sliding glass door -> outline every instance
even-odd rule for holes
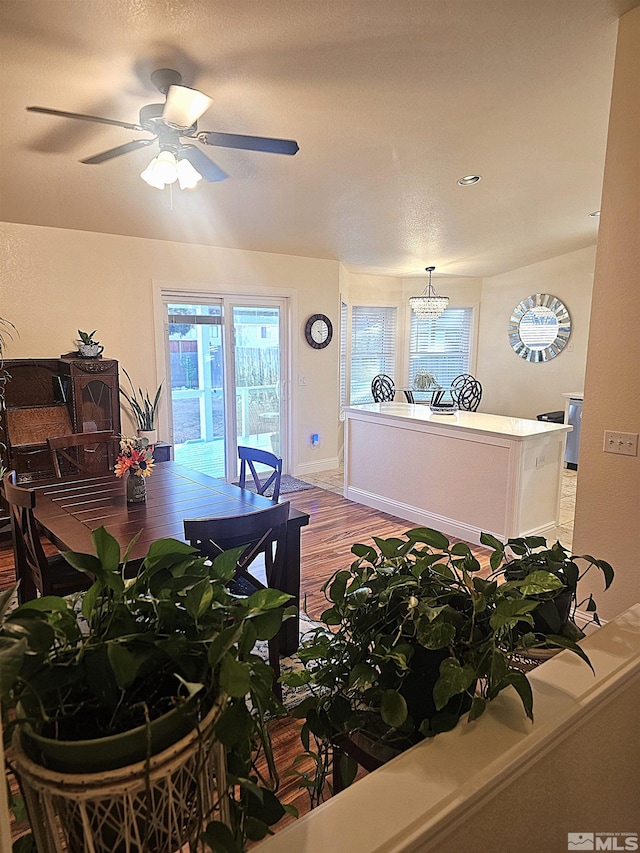
[[[286,451],[286,396],[284,314],[283,300],[238,300],[223,298],[181,302],[174,298],[165,300],[167,312],[166,334],[167,362],[170,366],[172,442],[176,461],[211,475],[234,481],[237,477],[237,445],[242,444],[269,450],[282,457]]]

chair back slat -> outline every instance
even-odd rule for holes
[[[374,402],[390,402],[394,400],[395,394],[395,388],[393,380],[387,374],[380,374],[375,376],[371,384],[371,391]]]
[[[1,482],[4,496],[9,506],[15,565],[16,578],[19,582],[18,599],[20,603],[34,599],[39,595],[58,594],[62,595],[87,589],[91,580],[81,572],[74,570],[60,557],[52,563],[47,559],[42,546],[34,513],[36,502],[36,491],[18,485],[15,470],[6,474]]]
[[[482,385],[472,374],[460,374],[452,380],[451,387],[451,396],[453,400],[457,405],[459,409],[474,412],[477,410],[482,398]]]
[[[51,437],[47,440],[55,473],[58,478],[62,477],[62,466],[74,473],[98,473],[105,472],[111,469],[115,463],[117,437],[113,431],[106,430]]]
[[[244,575],[259,586],[265,586],[247,573],[248,568],[260,553],[265,553],[265,564],[268,587],[278,587],[282,579],[286,544],[289,503],[284,501],[265,509],[243,515],[206,519],[184,519],[185,539],[200,550],[202,554],[213,559],[225,551],[241,547],[245,547],[237,561],[237,576]]]
[[[239,487],[245,489],[247,478],[247,469],[249,470],[258,494],[269,496],[274,502],[278,501],[280,492],[282,471],[282,459],[271,452],[252,447],[238,446],[238,454],[240,463]],[[258,464],[272,468],[271,473],[262,474],[255,468]],[[274,491],[269,492],[272,486]]]
[[[234,581],[246,580],[252,588],[264,588],[264,584],[247,571],[252,563],[263,553],[267,587],[281,589],[284,580],[289,502],[274,503],[271,507],[244,515],[209,519],[188,519],[184,521],[185,538],[204,555],[214,559],[225,551],[241,547],[245,548],[237,559]],[[268,640],[269,661],[274,673],[273,691],[278,699],[282,702],[282,688],[279,682],[280,670],[279,654],[280,650],[280,633]]]

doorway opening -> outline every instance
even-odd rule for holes
[[[237,448],[239,444],[271,451],[285,459],[287,427],[285,299],[189,298],[179,299],[173,294],[165,298],[166,314],[165,334],[166,362],[169,367],[170,421],[175,460],[203,473],[233,481],[238,478]]]

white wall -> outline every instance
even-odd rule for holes
[[[247,294],[254,292],[288,296],[292,304],[292,418],[293,434],[292,473],[303,473],[305,469],[332,467],[336,461],[338,421],[338,338],[324,350],[313,350],[304,341],[304,325],[308,315],[319,312],[327,314],[339,330],[339,263],[332,261],[16,224],[0,223],[1,276],[0,281],[0,315],[15,323],[20,335],[6,348],[6,358],[56,357],[73,349],[78,329],[98,330],[97,337],[105,347],[105,355],[117,359],[141,387],[155,388],[164,377],[156,370],[156,355],[162,365],[163,353],[156,353],[152,289],[164,283],[202,291],[229,290]],[[320,448],[310,448],[310,435],[317,431],[321,436]],[[306,376],[306,385],[298,385],[298,376]]]
[[[640,88],[640,7],[620,18],[603,189],[586,378],[573,546],[577,553],[593,553],[610,561],[616,570],[616,580],[606,595],[597,595],[600,615],[608,619],[640,600],[640,566],[638,558],[637,533],[640,520],[640,458],[603,453],[604,430],[615,430],[640,433],[640,336],[637,329],[640,310],[640,112],[637,105]]]
[[[565,408],[562,393],[583,391],[595,255],[595,246],[583,249],[489,278],[484,279],[482,288],[477,375],[483,386],[482,411],[516,417],[535,418],[537,414]],[[551,361],[538,364],[528,362],[516,355],[509,343],[507,327],[512,311],[522,299],[539,292],[553,294],[563,301],[571,315],[572,329],[569,345],[560,355]]]

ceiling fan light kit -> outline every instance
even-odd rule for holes
[[[182,190],[195,188],[200,180],[202,180],[202,176],[187,159],[177,159],[171,151],[163,150],[149,164],[140,176],[147,184],[155,188],[164,189],[166,185],[173,184],[177,181]]]
[[[432,273],[435,269],[434,265],[425,268],[429,276],[428,284],[421,295],[410,297],[409,302],[411,309],[418,317],[428,319],[437,319],[447,308],[449,304],[449,297],[438,295],[431,281]]]
[[[153,138],[134,140],[82,160],[82,164],[97,165],[158,141],[160,152],[140,175],[149,186],[161,189],[177,181],[181,189],[192,189],[203,178],[208,182],[223,181],[227,176],[204,152],[191,143],[244,150],[290,155],[294,155],[299,149],[297,142],[293,140],[233,134],[210,131],[198,131],[197,121],[209,108],[214,101],[202,92],[182,85],[181,75],[176,70],[163,68],[151,73],[151,81],[166,98],[165,104],[147,104],[140,109],[139,125],[112,119],[36,106],[27,107],[27,111],[117,126],[125,129],[153,134]]]

